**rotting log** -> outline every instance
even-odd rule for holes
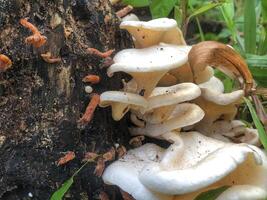
[[[38,1],[32,0],[0,0],[0,53],[7,55],[13,62],[12,68],[0,75],[0,199],[27,199],[32,195],[32,199],[48,199],[54,191],[80,167],[85,152],[105,153],[116,143],[124,145],[128,143],[129,137],[125,120],[114,122],[111,117],[110,110],[97,108],[92,120],[87,126],[79,126],[77,122],[85,110],[90,99],[89,95],[85,93],[84,88],[86,84],[82,82],[83,77],[91,73],[101,76],[101,83],[92,86],[95,93],[99,93],[108,90],[116,90],[121,87],[121,75],[117,75],[113,78],[107,78],[105,68],[99,68],[104,59],[88,54],[85,47],[92,47],[103,51],[111,49],[119,50],[131,46],[131,40],[125,32],[120,31],[118,27],[119,21],[116,17],[108,0],[64,0],[54,1],[42,0]],[[103,191],[107,192],[112,200],[122,198],[115,187],[108,187],[103,184],[102,180],[93,174],[95,165],[90,164],[75,178],[75,182],[66,199],[98,199],[99,193]],[[19,24],[19,19],[28,17],[28,21],[37,26],[41,33],[47,37],[47,43],[38,49],[24,42],[25,38],[33,33]],[[73,151],[77,154],[75,159],[62,166],[57,166],[55,161],[68,151]],[[44,61],[40,55],[49,52],[55,57],[60,57],[62,61],[51,64]]]

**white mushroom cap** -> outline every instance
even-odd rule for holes
[[[196,98],[200,96],[201,92],[199,87],[193,83],[180,83],[182,84],[178,84],[168,87],[156,87],[152,92],[149,98],[147,99],[148,103],[147,111],[164,106],[172,105],[191,100]]]
[[[166,160],[164,163],[164,169],[162,169],[161,164],[154,163],[144,167],[140,175],[140,179],[142,183],[152,190],[167,194],[183,194],[196,191],[203,188],[220,181],[224,183],[220,186],[227,185],[233,185],[233,180],[236,185],[250,184],[256,186],[263,187],[263,188],[267,186],[267,175],[266,156],[261,151],[255,147],[242,144],[237,144],[223,143],[200,134],[190,132],[192,133],[184,133],[181,135],[184,147],[182,157],[180,150],[176,147],[175,149],[175,143],[168,148],[172,148],[171,154],[176,154],[172,151],[179,150],[175,153],[179,155],[178,164],[176,161],[176,169],[170,170],[166,167]],[[264,156],[265,162],[263,167],[261,167],[263,161],[260,155]],[[173,159],[170,159],[170,165],[173,166]]]
[[[242,121],[238,120],[227,121],[223,120],[219,120],[215,122],[207,129],[201,130],[197,130],[200,131],[210,137],[216,138],[220,140],[239,143],[245,143],[253,145],[260,146],[260,142],[258,132],[256,129],[248,128],[246,126]]]
[[[144,165],[153,162],[157,161],[163,153],[163,149],[158,146],[154,144],[147,144],[133,150],[129,150],[126,155],[119,160],[113,163],[106,168],[102,177],[106,184],[116,185],[120,187],[120,188],[128,193],[138,200],[172,200],[172,196],[160,194],[159,193],[151,191],[144,186],[140,181],[138,176],[142,169]]]
[[[194,104],[190,103],[183,103],[177,105],[171,115],[168,119],[159,124],[154,124],[146,123],[146,126],[143,128],[130,128],[130,131],[132,135],[144,135],[152,137],[159,137],[173,130],[177,129],[194,124],[198,122],[204,117],[204,113],[202,109],[198,106]]]
[[[135,14],[131,13],[122,18],[122,21],[139,21],[139,19]]]
[[[125,157],[111,164],[105,171],[103,175],[103,179],[105,183],[117,185],[130,194],[137,200],[142,200],[146,199],[151,200],[167,199],[184,200],[191,200],[204,191],[215,188],[227,185],[232,186],[220,195],[216,200],[253,200],[264,199],[267,195],[267,161],[266,154],[256,147],[244,144],[238,144],[224,143],[202,135],[196,132],[191,132],[187,133],[181,133],[181,138],[176,140],[174,136],[175,143],[166,150],[152,144],[147,144],[128,152]],[[244,192],[246,188],[249,192]]]
[[[202,71],[200,71],[196,73],[195,74],[194,80],[193,80],[193,76],[192,71],[189,64],[187,63],[181,67],[178,68],[170,71],[169,73],[175,77],[179,83],[186,82],[194,82],[198,84],[203,83],[209,81],[209,79],[213,77],[214,76],[214,72],[213,68],[208,66]]]
[[[255,200],[263,199],[263,198],[267,197],[267,194],[265,189],[249,185],[238,185],[236,186],[231,187],[222,193],[216,200]]]
[[[148,103],[148,107],[145,111],[146,113],[142,115],[137,115],[141,118],[147,122],[153,124],[160,123],[165,120],[168,119],[171,114],[175,108],[177,104],[182,102],[189,101],[198,97],[201,93],[200,88],[196,85],[192,83],[183,83],[175,85],[168,87],[157,87],[153,90],[151,96],[147,99]]]
[[[213,102],[216,104],[221,105],[227,105],[238,101],[241,100],[244,95],[244,91],[242,90],[232,91],[234,92],[228,93],[222,93],[224,92],[224,88],[223,85],[219,79],[215,77],[212,77],[209,81],[201,84],[199,84],[199,86],[201,89],[201,96],[208,101]]]
[[[136,94],[118,91],[109,91],[102,93],[100,96],[100,102],[99,106],[104,107],[111,106],[112,108],[112,116],[114,120],[120,120],[124,115],[130,108],[139,107],[145,108],[147,107],[147,103],[146,99],[141,96]]]
[[[110,66],[107,72],[110,77],[113,73],[121,71],[130,74],[137,83],[139,91],[145,90],[145,96],[149,95],[162,77],[166,73],[171,69],[177,68],[181,66],[187,62],[187,55],[190,49],[190,46],[179,46],[164,44],[158,45],[142,49],[129,49],[123,50],[116,54],[114,58],[114,64]]]
[[[125,29],[131,34],[134,39],[135,47],[138,48],[143,48],[158,44],[161,42],[168,43],[168,44],[185,45],[185,43],[181,30],[177,27],[177,23],[174,19],[162,18],[158,18],[160,19],[155,19],[147,22],[141,21],[123,21],[120,26],[121,29]]]
[[[214,76],[209,79],[209,80],[198,85],[201,88],[205,88],[210,89],[217,92],[222,93],[224,92],[224,86],[222,82],[222,81]]]

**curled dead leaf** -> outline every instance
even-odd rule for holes
[[[224,73],[230,77],[238,79],[242,86],[244,87],[246,94],[250,93],[252,89],[253,85],[253,78],[251,73],[244,59],[231,47],[221,43],[213,41],[205,41],[197,44],[193,46],[189,53],[188,59],[194,78],[196,74],[204,70],[207,66],[211,66],[217,68]]]

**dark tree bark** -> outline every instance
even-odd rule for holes
[[[113,78],[106,77],[106,70],[99,67],[103,59],[86,53],[85,46],[96,48],[103,51],[113,48],[117,51],[131,44],[130,40],[126,33],[119,31],[118,21],[113,12],[108,0],[64,0],[52,1],[44,0],[40,1],[30,0],[0,0],[0,53],[7,55],[12,59],[13,65],[11,69],[1,74],[0,93],[0,199],[42,199],[49,199],[52,193],[82,165],[82,160],[85,152],[90,151],[101,153],[108,151],[115,143],[126,145],[129,138],[125,120],[116,123],[111,119],[110,109],[97,108],[92,121],[87,126],[78,126],[77,121],[85,110],[90,98],[84,91],[85,84],[81,81],[83,77],[90,73],[99,75],[102,79],[100,83],[93,86],[94,92],[99,94],[107,90],[114,90],[121,87],[121,77],[118,75]],[[101,179],[93,175],[95,164],[90,164],[75,178],[75,182],[69,193],[66,195],[66,199],[98,199],[99,192],[106,191],[112,199],[121,199],[116,187],[111,188],[104,185]],[[24,43],[24,39],[32,33],[19,24],[19,20],[26,17],[49,39],[45,45],[37,49]],[[67,151],[72,151],[76,152],[76,158],[63,166],[56,166],[55,162]],[[48,51],[52,52],[53,56],[62,58],[62,62],[54,64],[47,63],[41,59],[40,54]],[[71,34],[66,39],[64,32],[70,30]],[[34,197],[29,197],[30,192]]]

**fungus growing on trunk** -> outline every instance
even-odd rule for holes
[[[119,120],[127,113],[130,108],[141,108],[143,109],[147,107],[147,101],[141,96],[136,94],[123,92],[119,91],[109,91],[102,93],[100,96],[100,106],[103,107],[111,106],[112,108],[112,115],[113,119],[118,121]]]
[[[237,199],[248,199],[253,200],[262,199],[267,196],[266,190],[267,184],[267,159],[266,154],[257,147],[245,144],[238,144],[226,143],[204,136],[200,133],[194,132],[181,133],[177,135],[173,132],[168,136],[175,142],[165,150],[155,144],[146,144],[138,148],[128,151],[124,157],[110,165],[105,171],[103,175],[103,179],[106,184],[111,184],[116,185],[131,195],[137,200],[191,200],[204,191],[227,185],[231,187],[221,194],[216,200],[228,199],[232,199],[233,195]]]
[[[177,27],[177,23],[174,19],[162,18],[158,18],[160,19],[155,19],[147,22],[141,21],[123,21],[120,25],[120,29],[125,29],[131,34],[134,39],[135,47],[138,48],[143,48],[159,44],[161,42],[172,44],[181,45],[181,44],[185,45],[185,42],[183,38],[181,30]]]
[[[194,46],[186,46],[183,38],[174,20],[163,18],[147,22],[133,21],[122,21],[120,28],[128,30],[134,39],[136,49],[125,49],[115,55],[114,62],[106,71],[110,77],[116,72],[124,72],[130,74],[133,78],[128,82],[123,81],[124,87],[119,91],[107,91],[100,95],[100,107],[112,105],[112,115],[114,120],[120,120],[126,112],[130,111],[130,118],[135,126],[129,128],[131,134],[143,138],[147,136],[168,141],[172,143],[167,150],[153,144],[144,144],[140,141],[136,142],[140,147],[127,152],[125,156],[109,166],[104,173],[103,180],[108,184],[115,184],[138,200],[191,200],[204,191],[227,185],[232,186],[221,194],[216,200],[231,199],[235,198],[241,200],[246,199],[255,200],[267,197],[267,157],[260,149],[248,144],[259,145],[259,138],[257,130],[246,128],[244,124],[233,120],[243,96],[252,89],[252,77],[243,59],[231,47],[215,42],[204,42]],[[245,88],[225,94],[223,83],[218,79],[214,77],[214,71],[212,67],[216,67],[232,77],[244,82]],[[180,132],[186,130],[196,130],[202,132]]]
[[[138,92],[144,89],[144,95],[145,97],[149,96],[152,91],[155,87],[159,81],[169,70],[180,67],[187,62],[187,57],[190,47],[186,46],[178,46],[166,44],[162,44],[150,47],[141,49],[126,49],[121,51],[115,55],[114,59],[114,63],[108,69],[108,75],[112,77],[113,73],[121,71],[130,74],[136,82],[138,87]]]

